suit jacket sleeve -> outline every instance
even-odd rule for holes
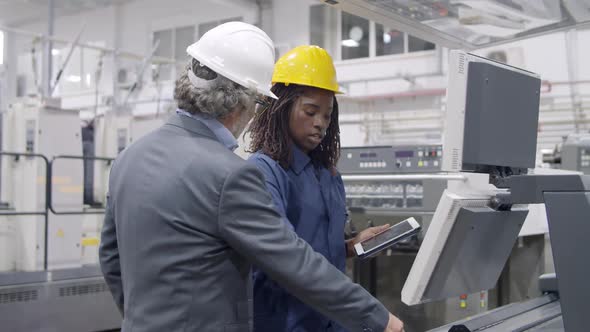
[[[124,302],[119,255],[113,207],[113,203],[107,194],[107,204],[101,236],[101,242],[99,252],[100,265],[106,282],[121,313],[123,314]]]
[[[388,322],[388,312],[384,306],[358,285],[354,283],[331,264],[321,255],[317,253],[303,240],[287,227],[273,207],[273,203],[266,189],[261,174],[254,166],[247,164],[226,177],[220,196],[219,209],[219,223],[220,233],[230,246],[249,260],[291,293],[326,316],[352,331],[368,331],[383,332]]]

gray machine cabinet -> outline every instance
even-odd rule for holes
[[[457,296],[494,288],[528,213],[527,209],[519,209],[511,211],[498,211],[488,208],[461,208],[433,273],[434,279],[429,282],[424,295],[427,299],[435,300]]]
[[[588,331],[588,316],[590,312],[589,300],[590,296],[590,284],[588,280],[590,273],[590,264],[588,256],[588,244],[590,232],[590,192],[545,192],[544,194],[551,238],[550,236],[556,270],[565,330],[569,332]]]
[[[463,165],[464,170],[478,171],[488,171],[480,168],[485,165],[521,168],[534,168],[538,123],[539,105],[540,79],[495,66],[485,63],[473,62],[469,64],[467,93],[464,128]]]
[[[562,168],[569,170],[581,171],[585,174],[590,174],[590,146],[586,145],[574,145],[564,144],[562,148],[561,155]]]
[[[107,331],[120,328],[122,318],[102,276],[34,283],[23,285],[0,286],[0,331],[42,331],[52,332]],[[64,277],[73,276],[73,270],[68,273],[59,273]]]
[[[497,187],[510,189],[510,196],[498,197],[512,204],[522,204],[545,203],[557,280],[557,294],[554,300],[550,297],[545,300],[532,300],[517,307],[510,305],[465,321],[448,325],[432,331],[487,331],[491,332],[524,331],[554,332],[558,331],[575,332],[585,332],[589,331],[587,317],[590,312],[588,301],[590,297],[590,284],[588,280],[590,269],[588,262],[588,239],[590,239],[590,177],[571,174],[530,174],[511,176],[494,182]],[[449,246],[454,252],[445,254],[445,261],[438,260],[440,265],[452,264],[451,255],[457,254],[456,260],[459,262],[473,256],[483,259],[480,266],[474,266],[473,269],[486,268],[487,258],[480,246],[511,247],[512,243],[500,242],[505,231],[494,236],[498,240],[493,243],[478,244],[467,238],[475,252],[463,256],[459,251],[470,247],[461,245]],[[433,285],[432,289],[445,286],[444,281],[453,279],[447,278],[441,282]],[[470,285],[471,279],[458,281]],[[462,278],[463,274],[455,274],[453,278]],[[555,290],[555,285],[547,288]],[[535,301],[546,301],[539,304]],[[504,225],[510,227],[511,223]]]

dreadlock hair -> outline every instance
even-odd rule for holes
[[[275,83],[271,90],[278,98],[278,100],[272,100],[268,108],[263,112],[256,114],[245,134],[250,133],[251,137],[249,152],[255,152],[260,151],[278,162],[284,169],[288,168],[292,161],[291,149],[292,139],[289,134],[289,120],[292,109],[298,97],[303,95],[304,86],[293,84],[286,85],[281,83]],[[330,124],[322,141],[309,155],[314,166],[323,166],[334,174],[336,173],[336,165],[340,156],[340,130],[338,120],[339,113],[337,99],[334,97]]]

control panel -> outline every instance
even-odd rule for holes
[[[585,174],[590,174],[590,134],[585,134],[576,136],[577,140],[572,139],[573,142],[567,142],[562,146],[561,157],[561,169],[579,171]]]
[[[338,165],[338,169],[341,174],[378,174],[431,173],[440,171],[442,160],[442,145],[417,145],[413,146],[393,146],[371,147],[349,147],[341,149],[341,155]]]

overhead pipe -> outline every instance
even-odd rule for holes
[[[67,45],[71,43],[75,46],[86,49],[101,51],[108,55],[115,53],[120,57],[138,60],[142,60],[146,57],[144,55],[127,51],[123,51],[113,48],[98,46],[78,41],[74,43],[68,40],[42,34],[0,25],[0,30],[14,33],[18,35],[22,35],[40,39],[42,41],[49,41]],[[176,59],[157,56],[153,56],[152,61],[156,63],[175,64],[180,64],[184,62],[178,61]]]
[[[79,41],[84,30],[86,25],[84,24],[82,28],[79,32],[74,40],[71,44],[65,59],[62,64],[58,71],[55,81],[52,86],[51,84],[50,86],[49,97],[52,97],[59,83],[63,73],[67,66],[75,49],[75,44]]]
[[[384,99],[399,98],[403,98],[425,96],[440,96],[445,95],[447,89],[439,88],[437,89],[426,89],[412,90],[392,93],[380,94],[361,96],[339,96],[338,99],[343,101],[347,100],[356,101],[370,101]]]
[[[348,100],[353,101],[369,101],[385,99],[418,97],[423,96],[442,96],[446,94],[446,88],[436,88],[432,89],[421,89],[381,94],[358,96],[339,96],[338,99],[344,101]],[[551,93],[553,86],[564,85],[590,84],[590,80],[566,81],[553,81],[545,80],[541,82],[541,94]]]

